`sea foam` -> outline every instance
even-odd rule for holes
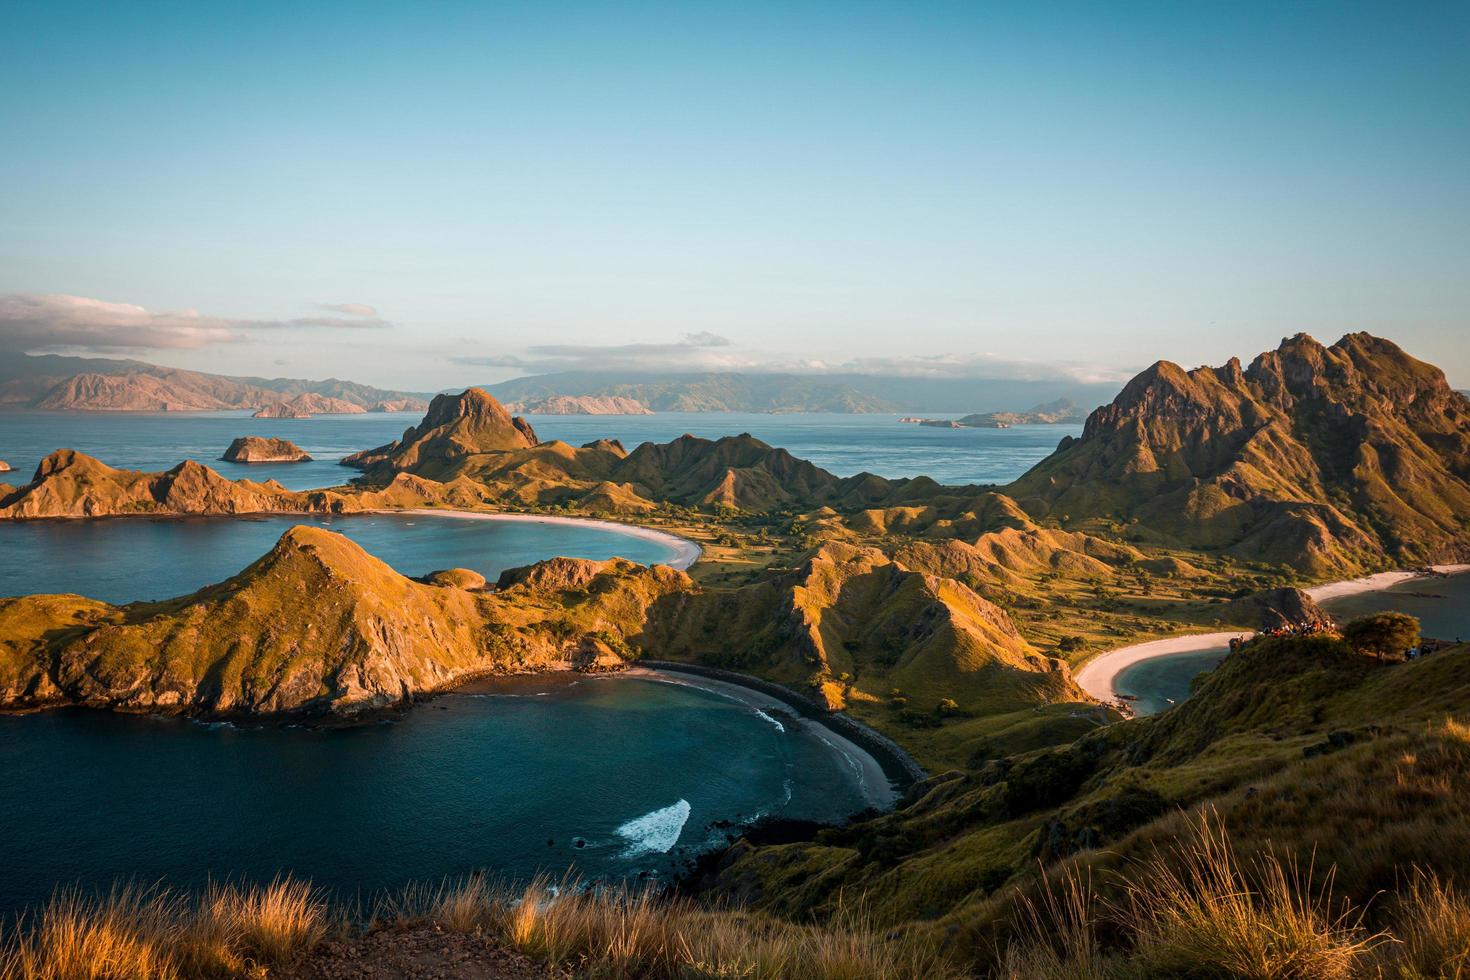
[[[672,805],[656,810],[627,822],[617,828],[616,833],[629,843],[622,856],[633,857],[653,852],[667,853],[675,846],[691,813],[691,807],[687,800],[681,799]]]

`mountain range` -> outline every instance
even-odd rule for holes
[[[482,387],[503,402],[527,404],[558,397],[627,398],[656,412],[857,413],[892,413],[911,412],[966,413],[1019,410],[1039,402],[1069,399],[1087,407],[1101,404],[1115,392],[1115,385],[1078,382],[1065,379],[1040,380],[908,377],[854,374],[713,373],[613,374],[598,372],[563,372],[515,379]]]
[[[422,411],[428,400],[420,393],[389,390],[338,379],[315,380],[233,377],[159,366],[135,360],[21,354],[8,357],[0,367],[0,409],[28,408],[55,411],[203,411],[266,408],[306,394],[334,399],[364,410],[395,411]]]

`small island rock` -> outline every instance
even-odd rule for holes
[[[235,439],[220,458],[225,461],[247,463],[311,462],[311,457],[292,442],[284,439],[248,436]]]

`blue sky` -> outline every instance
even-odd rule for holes
[[[69,3],[9,0],[0,10],[0,350],[67,346],[232,373],[341,377],[427,389],[567,366],[841,369],[1122,377],[1160,357],[1191,365],[1253,354],[1302,329],[1327,342],[1352,329],[1382,333],[1470,384],[1470,3],[846,4]]]

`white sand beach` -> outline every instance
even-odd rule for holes
[[[1114,682],[1123,670],[1143,661],[1180,654],[1210,651],[1228,651],[1230,638],[1253,635],[1251,630],[1233,630],[1172,637],[1128,646],[1104,653],[1084,664],[1074,675],[1078,685],[1091,696],[1106,704],[1117,704],[1120,699]],[[1421,571],[1390,571],[1343,581],[1314,586],[1303,590],[1309,597],[1318,602],[1340,597],[1385,589],[1402,582],[1425,577]],[[1439,574],[1457,574],[1470,571],[1470,565],[1432,565],[1432,571]]]
[[[529,514],[426,509],[379,509],[361,512],[388,515],[404,515],[488,521],[527,522],[600,528],[664,544],[675,550],[675,556],[662,564],[685,571],[698,560],[702,553],[700,546],[685,538],[666,532],[638,525],[598,519]]]
[[[1092,697],[1106,704],[1116,704],[1120,699],[1115,684],[1117,676],[1125,669],[1143,661],[1180,654],[1215,650],[1228,651],[1231,638],[1252,635],[1250,630],[1234,630],[1172,637],[1133,645],[1104,653],[1083,665],[1074,676],[1078,685]]]
[[[1340,597],[1385,589],[1403,582],[1425,577],[1421,572],[1399,570],[1379,573],[1354,579],[1314,586],[1303,590],[1313,600],[1319,602]],[[1470,565],[1464,564],[1430,566],[1432,571],[1439,574],[1459,574],[1470,570]]]

